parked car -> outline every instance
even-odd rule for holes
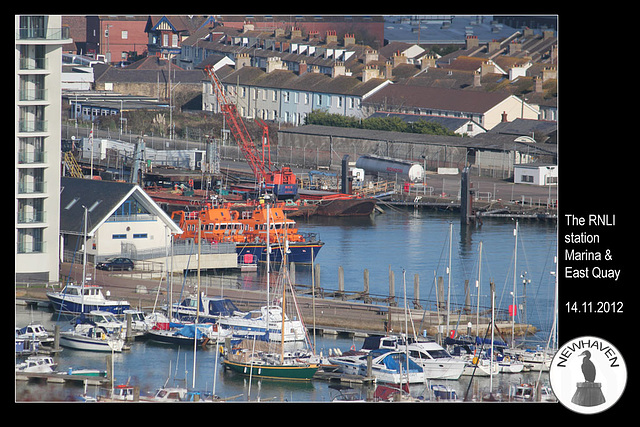
[[[131,271],[134,267],[134,263],[131,259],[127,258],[117,257],[113,257],[115,258],[110,258],[103,262],[99,262],[95,267],[99,269],[112,271],[113,270],[124,270]]]

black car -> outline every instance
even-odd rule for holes
[[[131,271],[134,267],[134,263],[131,259],[127,258],[117,257],[113,257],[115,258],[110,258],[103,262],[98,263],[95,267],[99,269],[112,271],[113,270],[124,270]]]

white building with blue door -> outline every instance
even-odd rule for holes
[[[164,248],[170,243],[171,234],[179,234],[183,231],[170,218],[138,185],[120,182],[62,177],[60,199],[60,229],[64,260],[69,262],[75,255],[77,263],[81,259],[85,235],[84,218],[86,207],[87,213],[86,237],[87,241],[87,257],[90,262],[97,262],[112,256],[122,255],[136,259],[136,252]]]

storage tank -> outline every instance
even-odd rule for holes
[[[423,180],[424,174],[423,166],[418,163],[385,157],[368,155],[363,155],[358,158],[356,162],[356,167],[364,169],[367,173],[379,173],[396,174],[400,178],[412,181],[419,181]]]

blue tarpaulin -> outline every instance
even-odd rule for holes
[[[198,325],[198,328],[196,328],[196,325],[186,325],[174,333],[180,336],[184,336],[190,338],[195,338],[199,339],[201,338],[206,335],[202,332],[201,328],[209,326],[207,325]]]

